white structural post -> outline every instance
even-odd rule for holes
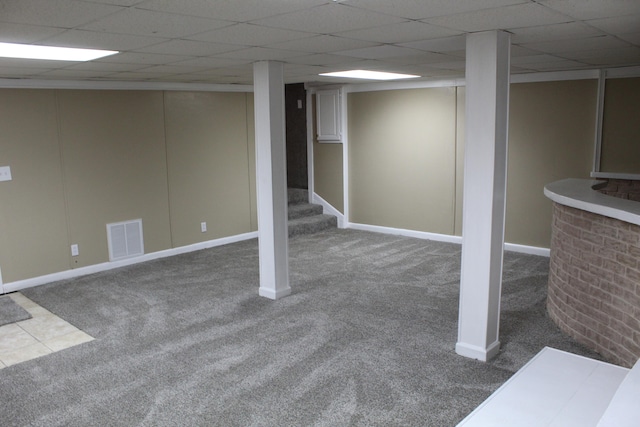
[[[286,166],[285,122],[283,63],[268,61],[262,61],[254,64],[254,91],[257,187],[258,228],[259,244],[259,264],[260,282],[259,295],[275,300],[290,294],[288,263],[288,236]]]
[[[487,361],[497,354],[500,346],[499,336],[500,303],[503,257],[506,190],[509,82],[510,52],[510,35],[502,30],[468,34],[466,42],[466,105],[463,216],[463,229],[462,258],[457,353],[466,357]]]

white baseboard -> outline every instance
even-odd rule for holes
[[[45,275],[13,282],[2,284],[2,289],[4,293],[11,292],[61,280],[65,280],[134,264],[205,249],[224,245],[258,237],[258,232],[251,232],[207,241],[151,253],[140,256],[119,261],[107,262],[79,268]]]
[[[314,191],[311,196],[311,203],[319,204],[323,206],[323,212],[331,215],[336,216],[338,224],[338,228],[345,228],[345,224],[344,215],[340,212],[334,207],[320,196],[316,193]]]
[[[456,343],[455,350],[458,355],[469,358],[479,360],[485,362],[490,360],[498,354],[500,349],[500,341],[495,341],[486,348],[476,346],[471,344],[460,342]]]
[[[349,228],[386,234],[407,236],[421,239],[453,243],[462,244],[462,237],[453,235],[426,232],[373,225],[354,223],[349,223],[343,228]],[[504,250],[533,255],[550,257],[550,250],[546,248],[509,243],[504,243]]]
[[[510,243],[504,243],[504,249],[508,251],[533,255],[548,257],[550,257],[550,249],[548,248],[539,247],[523,245]]]
[[[375,232],[384,234],[397,235],[422,239],[461,244],[462,242],[462,237],[458,236],[412,230],[364,224],[354,223],[350,223],[345,227],[358,230]]]

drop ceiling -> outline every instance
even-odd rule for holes
[[[115,50],[120,54],[84,63],[0,58],[0,79],[13,79],[252,84],[252,62],[263,60],[283,61],[286,83],[341,81],[317,75],[325,72],[359,69],[417,74],[424,79],[463,77],[465,61],[465,34],[472,32],[499,29],[512,33],[512,73],[576,70],[640,66],[640,0],[224,0],[0,0],[0,42],[24,43]]]

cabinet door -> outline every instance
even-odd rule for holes
[[[340,92],[337,88],[336,90],[321,90],[316,93],[317,115],[317,139],[321,142],[341,142],[340,104]]]

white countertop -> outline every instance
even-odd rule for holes
[[[585,179],[572,179],[574,178],[557,181],[546,185],[544,189],[544,194],[553,201],[560,204],[616,219],[630,223],[640,225],[640,202],[623,199],[603,194],[592,188],[592,187],[605,181]]]

